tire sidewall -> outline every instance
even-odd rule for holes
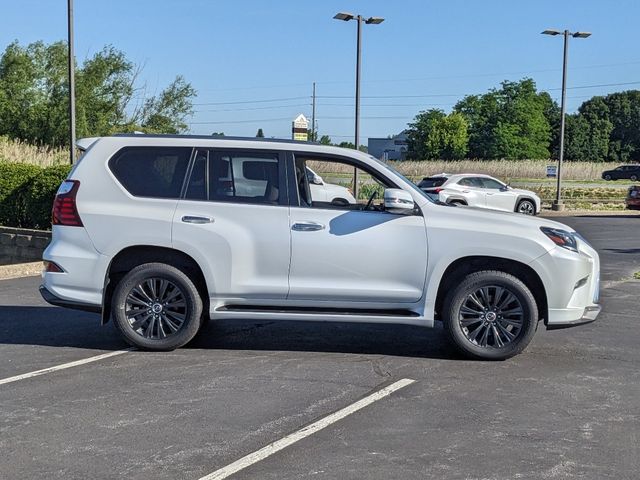
[[[176,349],[188,343],[197,333],[202,323],[201,320],[203,308],[203,303],[197,288],[185,273],[175,267],[160,263],[149,263],[136,267],[123,277],[116,287],[112,299],[112,315],[115,327],[128,343],[141,349],[163,351]],[[163,339],[148,339],[135,332],[131,327],[125,315],[126,301],[127,295],[133,287],[142,281],[151,277],[169,280],[179,287],[185,298],[188,314],[183,324],[178,332]]]
[[[468,275],[445,299],[443,311],[443,317],[445,330],[454,344],[462,353],[471,358],[486,360],[504,360],[520,353],[530,342],[536,332],[538,321],[538,309],[533,295],[523,282],[514,276],[503,272],[493,271],[482,271]],[[458,313],[461,306],[468,294],[483,286],[500,286],[506,288],[518,298],[524,310],[523,320],[524,324],[518,337],[503,348],[489,348],[476,346],[469,341],[463,332],[458,320]]]

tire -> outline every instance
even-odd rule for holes
[[[115,288],[112,300],[112,313],[115,327],[128,343],[143,350],[166,351],[178,348],[192,340],[202,325],[203,302],[197,288],[185,273],[175,267],[161,263],[147,263],[136,267],[124,276]]]
[[[638,180],[638,176],[634,174],[630,176],[630,180],[634,182],[636,182]]]
[[[517,209],[516,207],[516,212],[519,213],[526,215],[535,215],[536,211],[535,204],[532,200],[526,199],[522,199],[518,204]]]
[[[607,174],[608,175],[604,175],[604,180],[608,181],[612,180],[612,179],[611,175]]]
[[[443,315],[444,327],[448,337],[459,351],[469,358],[485,360],[502,360],[515,356],[525,349],[535,334],[538,322],[538,308],[532,293],[523,282],[513,275],[504,272],[487,270],[469,274],[446,297],[443,306]]]

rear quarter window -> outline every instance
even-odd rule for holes
[[[135,196],[159,198],[179,198],[190,158],[192,149],[188,147],[125,147],[115,154],[109,162],[109,167],[117,179],[128,192]]]

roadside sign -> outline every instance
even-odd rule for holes
[[[292,123],[292,140],[308,141],[308,129],[309,123],[306,117],[302,113],[296,117]]]
[[[555,165],[547,165],[546,168],[546,174],[547,178],[555,178],[557,175],[557,166]]]

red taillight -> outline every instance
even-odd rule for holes
[[[437,187],[438,188],[434,188],[433,191],[434,193],[438,193],[443,190],[443,188]]]
[[[82,227],[83,225],[77,210],[76,201],[76,197],[80,184],[78,180],[65,180],[60,186],[54,200],[52,211],[52,225],[77,226]]]
[[[44,260],[43,263],[45,272],[54,273],[64,273],[64,271],[60,266],[53,262],[48,261]]]

